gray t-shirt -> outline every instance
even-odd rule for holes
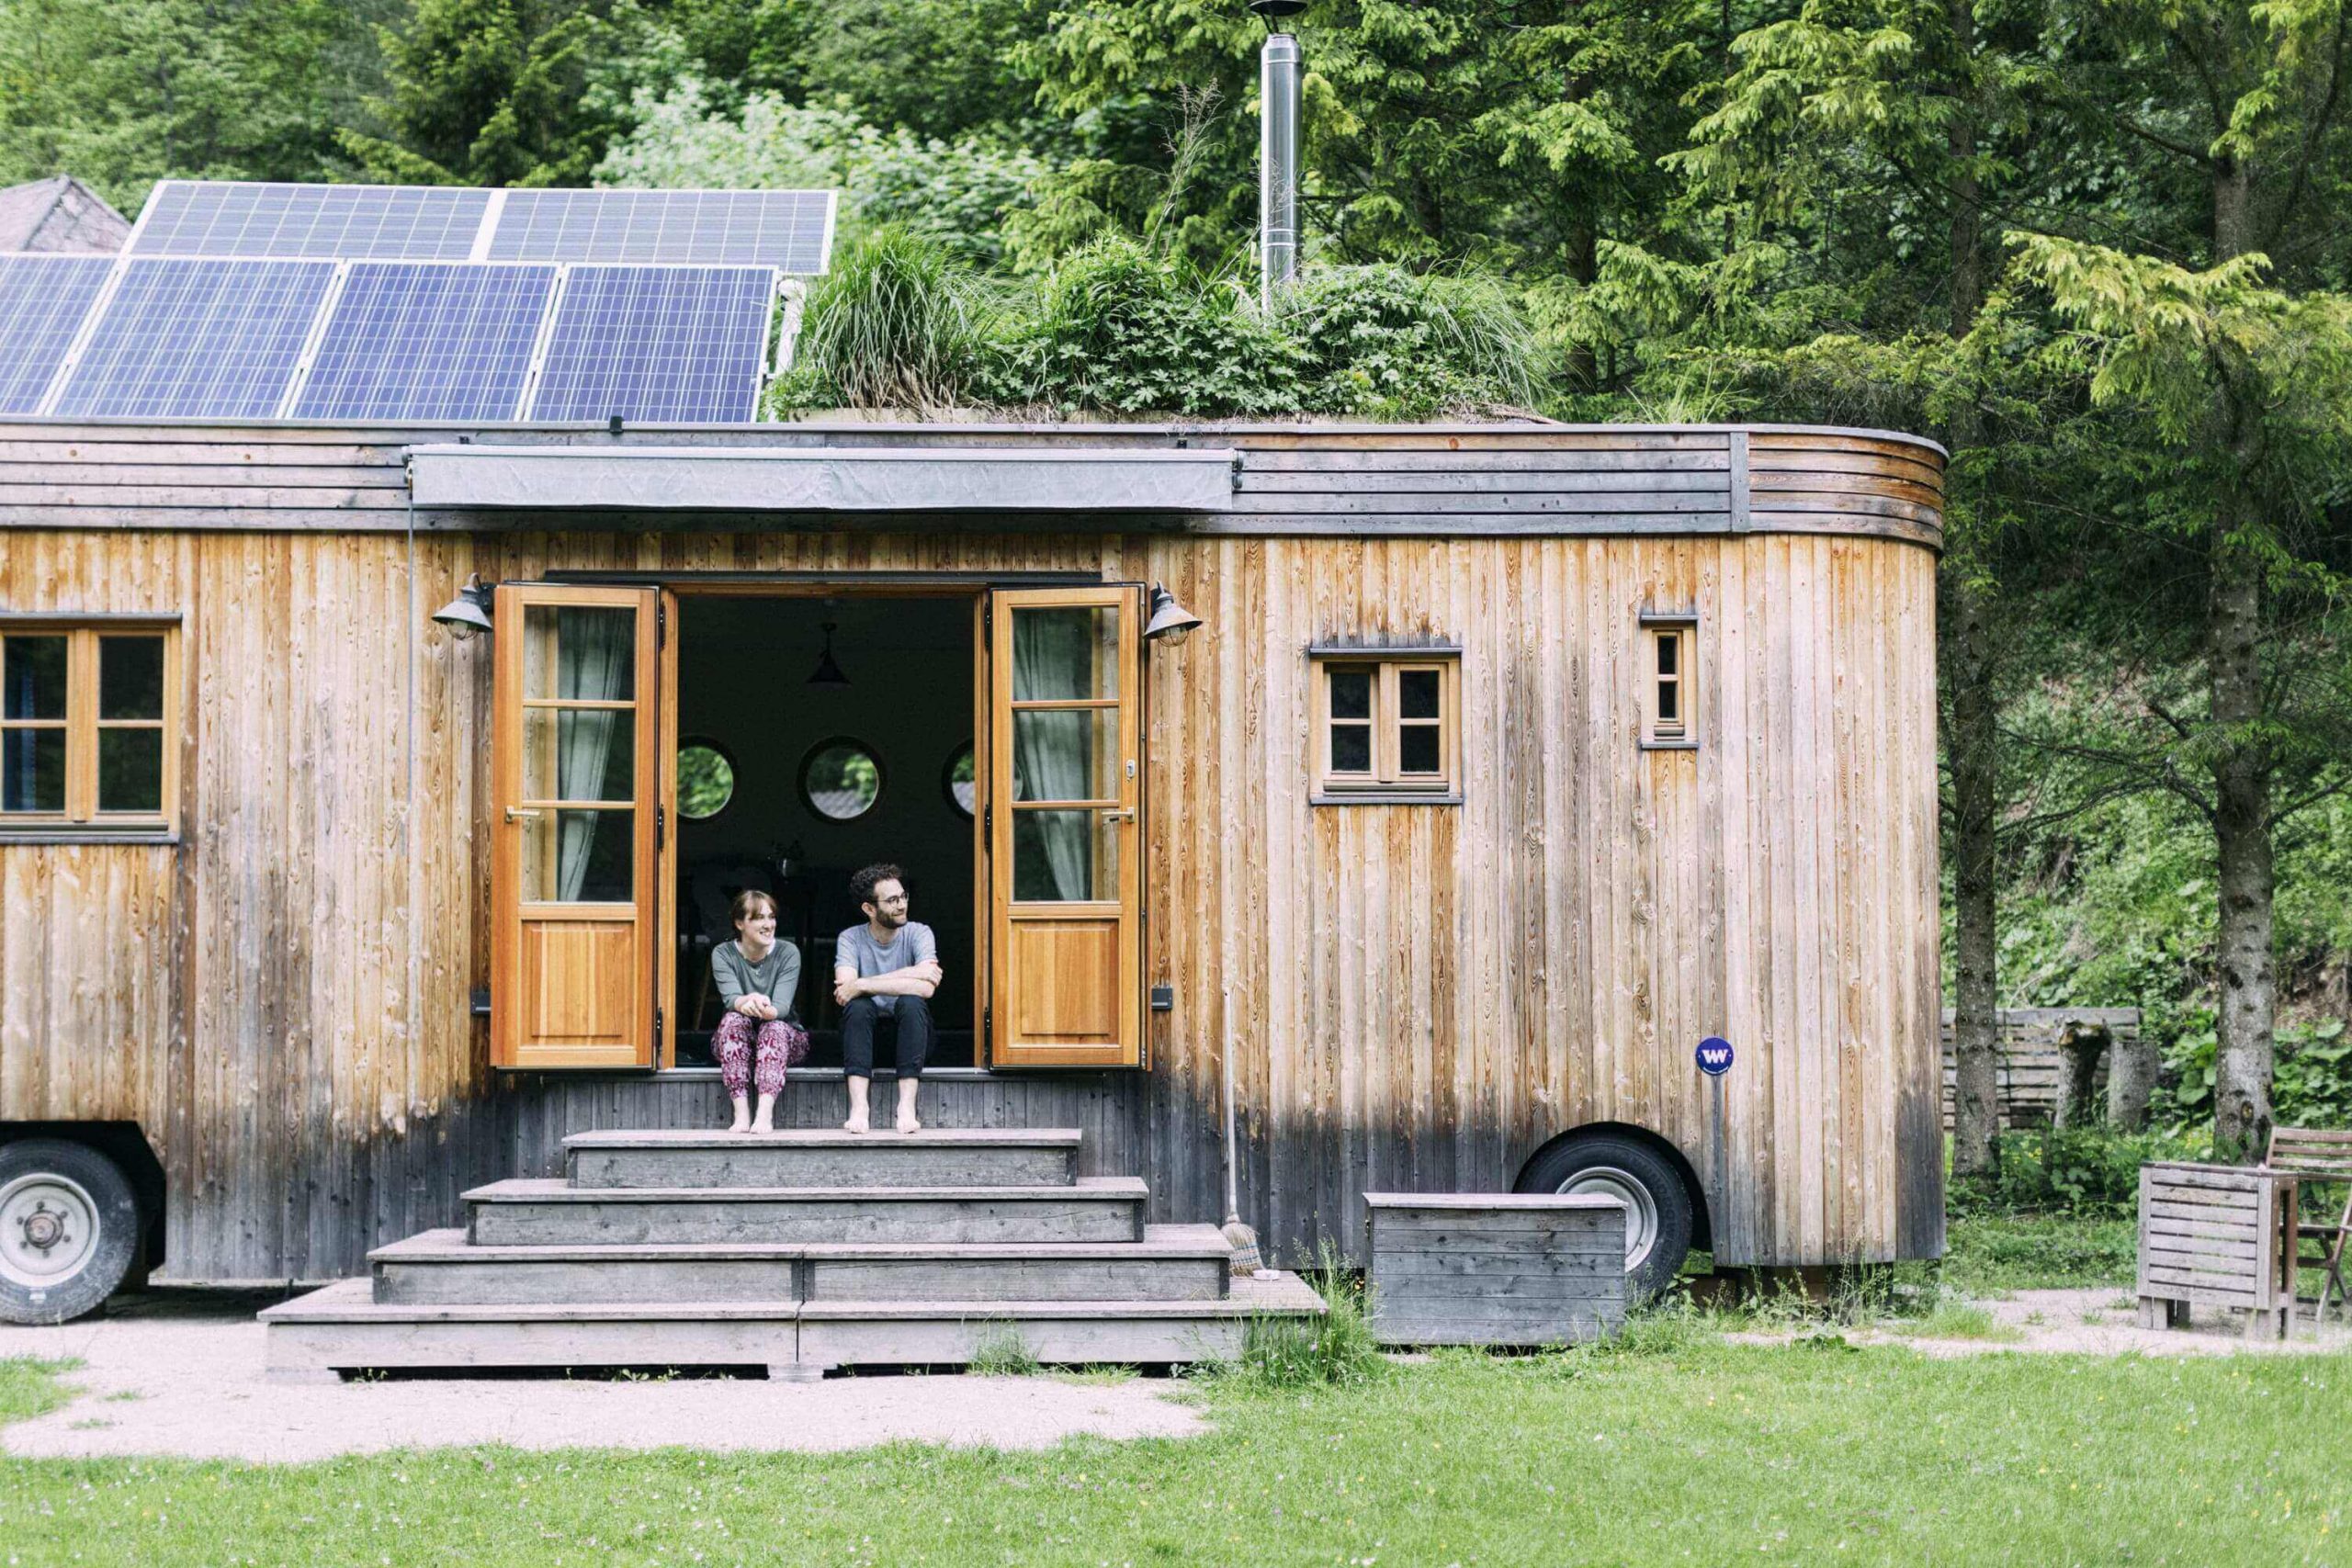
[[[724,1007],[730,1009],[741,997],[749,994],[763,994],[773,1003],[780,1019],[793,1016],[801,967],[801,957],[796,944],[779,940],[762,961],[754,964],[744,953],[739,942],[728,941],[713,949],[711,957],[712,977]]]
[[[910,921],[899,930],[888,943],[876,942],[869,923],[863,922],[842,932],[835,946],[835,968],[851,968],[862,978],[889,974],[925,961],[937,962],[936,939],[928,925]],[[889,995],[873,996],[878,1012],[892,1013],[898,998]]]

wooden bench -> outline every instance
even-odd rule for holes
[[[1589,1341],[1621,1326],[1626,1314],[1625,1210],[1615,1198],[1549,1194],[1366,1194],[1374,1329],[1381,1343],[1396,1345],[1552,1346]]]
[[[2245,1311],[2247,1334],[2286,1337],[2295,1299],[2296,1178],[2265,1168],[2155,1161],[2141,1168],[2138,1239],[2138,1297],[2142,1327],[2185,1325],[2193,1303]]]
[[[2321,1278],[2312,1317],[2315,1326],[2324,1320],[2332,1289],[2338,1303],[2339,1315],[2345,1315],[2352,1297],[2343,1272],[2347,1237],[2352,1237],[2352,1131],[2274,1127],[2266,1164],[2269,1168],[2296,1176],[2302,1186],[2344,1187],[2343,1203],[2335,1222],[2302,1223],[2297,1215],[2292,1247],[2297,1253],[2297,1268],[2310,1262]],[[2321,1243],[2317,1258],[2304,1258],[2301,1252],[2301,1243],[2311,1240]]]

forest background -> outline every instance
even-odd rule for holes
[[[2234,1157],[2256,1156],[2270,1123],[2352,1125],[2352,653],[2345,642],[2352,520],[2352,27],[2345,0],[1320,0],[1292,23],[1306,47],[1306,274],[1271,310],[1254,291],[1259,22],[1238,0],[903,0],[872,8],[790,0],[0,0],[0,184],[71,172],[130,212],[162,176],[560,186],[840,187],[843,241],[772,411],[848,404],[1410,418],[1519,409],[1561,419],[1860,423],[1930,433],[1951,449],[1948,548],[1939,575],[1948,982],[1961,1016],[1961,1174],[1991,1168],[1994,1006],[2140,1006],[2163,1060],[2151,1125]]]

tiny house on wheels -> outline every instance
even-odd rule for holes
[[[840,1121],[838,1013],[826,981],[858,866],[896,862],[944,965],[925,1120],[941,1129],[1077,1129],[1075,1179],[1145,1176],[1155,1225],[1223,1218],[1228,1069],[1241,1214],[1285,1260],[1329,1241],[1360,1257],[1370,1191],[1599,1191],[1626,1201],[1629,1267],[1654,1283],[1702,1247],[1722,1265],[1773,1267],[1935,1257],[1942,1234],[1933,592],[1943,454],[1902,434],[1821,428],[752,423],[797,273],[821,267],[831,201],[795,194],[379,191],[164,184],[119,255],[0,259],[0,1297],[19,1319],[87,1308],[135,1269],[173,1283],[325,1281],[366,1273],[371,1250],[459,1220],[469,1189],[578,1172],[579,1134],[721,1127],[708,958],[738,890],[766,890],[803,958],[799,1011],[815,1043],[780,1111],[797,1128]]]

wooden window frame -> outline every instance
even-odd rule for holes
[[[99,615],[0,615],[0,637],[63,637],[68,642],[65,717],[54,720],[0,719],[0,732],[59,728],[66,735],[66,776],[62,811],[0,811],[0,840],[171,836],[176,832],[183,728],[183,698],[180,662],[180,623],[176,616]],[[107,637],[161,637],[164,659],[160,715],[155,719],[107,719],[100,716],[100,641]],[[155,729],[161,734],[159,809],[153,811],[106,811],[98,808],[98,739],[107,729]],[[0,643],[0,682],[5,682],[6,643]]]
[[[1356,649],[1309,649],[1309,672],[1312,709],[1312,804],[1461,804],[1460,649],[1448,648]],[[1330,765],[1333,726],[1367,721],[1334,719],[1330,710],[1330,676],[1342,671],[1366,671],[1373,676],[1370,712],[1372,768],[1363,773],[1336,773]],[[1439,716],[1434,720],[1405,718],[1397,697],[1401,674],[1423,671],[1439,675]],[[1439,733],[1441,767],[1435,774],[1408,773],[1401,767],[1401,736],[1407,728],[1434,728]]]
[[[1701,742],[1696,714],[1700,697],[1697,654],[1699,621],[1695,615],[1645,614],[1641,618],[1640,743],[1643,750],[1696,750]],[[1663,690],[1669,684],[1675,688],[1677,717],[1670,720],[1661,718]],[[1675,646],[1674,671],[1670,675],[1662,672],[1661,648],[1670,642]]]

